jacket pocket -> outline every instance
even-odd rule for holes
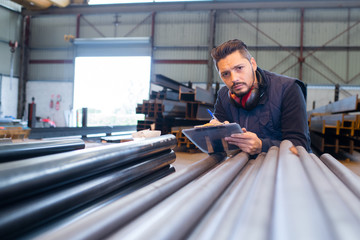
[[[277,139],[281,139],[281,130],[279,129],[275,129],[275,126],[279,124],[280,123],[277,124],[273,123],[273,121],[271,115],[269,111],[264,111],[266,112],[261,112],[259,118],[259,125],[260,131],[262,136],[260,137],[266,138]]]

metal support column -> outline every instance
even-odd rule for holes
[[[304,30],[304,10],[302,7],[301,12],[301,20],[300,37],[300,55],[298,59],[299,65],[299,80],[301,80],[302,82],[303,68],[303,64],[304,60],[303,55],[303,48]]]
[[[213,80],[214,82],[213,69],[213,61],[210,53],[214,46],[215,36],[215,28],[216,16],[216,12],[215,10],[211,10],[209,15],[210,19],[210,29],[209,34],[208,53],[208,72],[207,85],[206,89],[208,90],[212,88]]]
[[[28,70],[29,50],[30,28],[30,16],[24,16],[22,23],[22,33],[21,56],[20,75],[19,82],[18,99],[17,118],[21,118],[24,116],[26,99],[26,90],[27,74]]]

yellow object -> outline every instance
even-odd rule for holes
[[[65,7],[69,5],[70,4],[70,0],[11,0],[21,5],[30,10],[41,10],[46,9],[54,5],[58,7]]]
[[[70,4],[70,0],[50,0],[50,2],[54,3],[52,4],[58,7],[65,7],[69,5]]]
[[[67,41],[73,41],[75,38],[75,36],[71,35],[64,35],[64,40]]]

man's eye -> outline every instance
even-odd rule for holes
[[[222,77],[227,77],[229,74],[230,73],[222,73]]]
[[[240,70],[244,67],[241,66],[238,66],[237,69]]]

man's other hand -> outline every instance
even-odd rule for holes
[[[261,153],[262,146],[262,142],[257,136],[255,133],[246,131],[246,129],[242,127],[243,133],[239,133],[233,134],[229,137],[226,137],[225,140],[230,144],[236,145],[237,146],[243,151],[252,155]]]

